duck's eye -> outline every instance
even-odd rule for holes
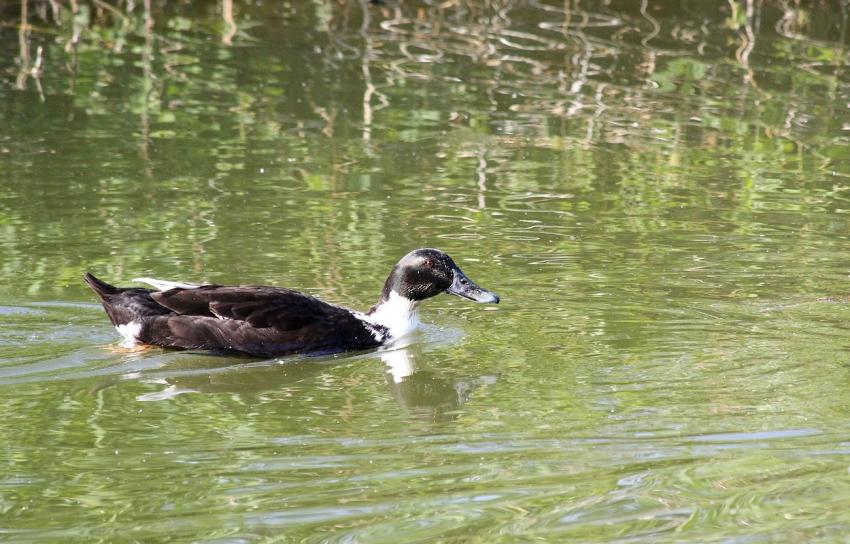
[[[468,280],[466,278],[462,278],[460,281],[460,282],[462,285],[466,285],[468,284]]]
[[[426,259],[424,265],[428,268],[434,268],[435,264],[435,262],[431,259]]]

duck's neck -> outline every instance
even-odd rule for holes
[[[388,329],[389,342],[412,332],[419,326],[419,301],[412,300],[400,295],[395,291],[385,292],[376,306],[372,308],[367,315],[368,320],[372,323]]]

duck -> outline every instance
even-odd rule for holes
[[[137,278],[132,281],[149,285],[155,288],[115,287],[86,271],[83,277],[99,299],[109,318],[123,339],[122,347],[145,345],[217,352],[231,352],[266,358],[297,354],[322,355],[387,346],[412,333],[419,325],[419,308],[423,301],[443,293],[454,295],[473,302],[499,304],[500,296],[479,286],[463,273],[450,256],[440,249],[422,248],[410,252],[399,260],[386,279],[378,302],[368,312],[360,312],[330,303],[296,290],[275,286],[198,284],[149,278]]]

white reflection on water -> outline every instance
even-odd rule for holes
[[[135,400],[142,402],[168,401],[186,393],[241,393],[280,390],[306,380],[316,379],[331,366],[356,364],[366,367],[377,359],[384,364],[389,388],[400,406],[416,417],[432,420],[451,418],[453,413],[470,399],[473,391],[479,387],[495,384],[498,375],[447,376],[439,370],[441,365],[435,356],[443,348],[457,343],[464,337],[461,330],[425,325],[423,330],[404,339],[403,343],[382,350],[350,355],[314,358],[299,356],[260,361],[228,358],[221,358],[222,366],[210,367],[210,363],[220,359],[200,354],[188,354],[199,366],[181,367],[174,358],[174,370],[166,367],[143,373],[123,374],[122,379],[140,379],[145,383],[164,387],[138,395]]]

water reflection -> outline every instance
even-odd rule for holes
[[[126,379],[140,379],[146,383],[162,385],[162,389],[137,396],[138,401],[146,402],[171,400],[181,395],[194,393],[211,394],[224,393],[255,394],[285,389],[295,384],[313,379],[337,365],[351,364],[350,357],[317,361],[293,358],[278,361],[256,362],[223,358],[221,366],[210,369],[210,356],[197,356],[187,353],[187,359],[180,362],[179,357],[172,357],[172,363],[181,366],[181,370],[126,374],[109,381],[113,384]],[[439,361],[429,362],[429,354],[422,342],[385,350],[372,354],[354,356],[355,365],[369,365],[378,358],[385,366],[388,385],[399,406],[415,417],[435,421],[455,418],[459,409],[470,400],[475,389],[496,383],[498,375],[487,375],[462,377],[445,375],[439,371]]]
[[[483,385],[491,385],[497,382],[498,375],[487,375],[464,377],[447,377],[438,370],[440,361],[432,361],[429,366],[429,358],[420,342],[381,352],[380,357],[386,367],[388,382],[399,405],[412,414],[426,419],[437,420],[450,419],[456,416],[455,411],[469,401],[474,390]]]
[[[22,2],[0,5],[0,14],[20,24],[0,65],[19,92],[0,87],[0,158],[7,173],[0,181],[0,270],[5,276],[28,268],[30,295],[65,293],[79,269],[93,264],[140,271],[188,260],[199,275],[220,248],[240,246],[246,263],[282,270],[293,250],[303,259],[354,251],[375,261],[385,257],[388,233],[405,224],[402,254],[413,240],[499,240],[492,253],[509,254],[549,248],[573,249],[555,236],[615,212],[628,217],[613,229],[665,232],[670,213],[682,208],[713,215],[715,204],[727,208],[734,222],[769,224],[746,214],[793,205],[806,212],[847,207],[841,183],[847,178],[845,108],[848,98],[845,6],[821,10],[785,2],[712,2],[691,6],[648,2],[493,3],[478,7],[454,2],[441,6],[403,2],[388,4],[318,2],[303,6],[209,3],[188,7],[146,1],[115,7],[103,2]],[[75,248],[68,223],[77,224],[102,243]],[[285,240],[285,250],[239,239],[249,230],[254,238]],[[812,177],[812,184],[797,190],[793,169]],[[529,218],[540,221],[538,233],[516,233]],[[278,32],[283,23],[303,30],[304,36]],[[38,94],[23,91],[32,77],[40,87]],[[447,225],[451,216],[460,216],[465,224]],[[197,40],[216,28],[215,40]],[[513,205],[532,194],[538,201]]]

